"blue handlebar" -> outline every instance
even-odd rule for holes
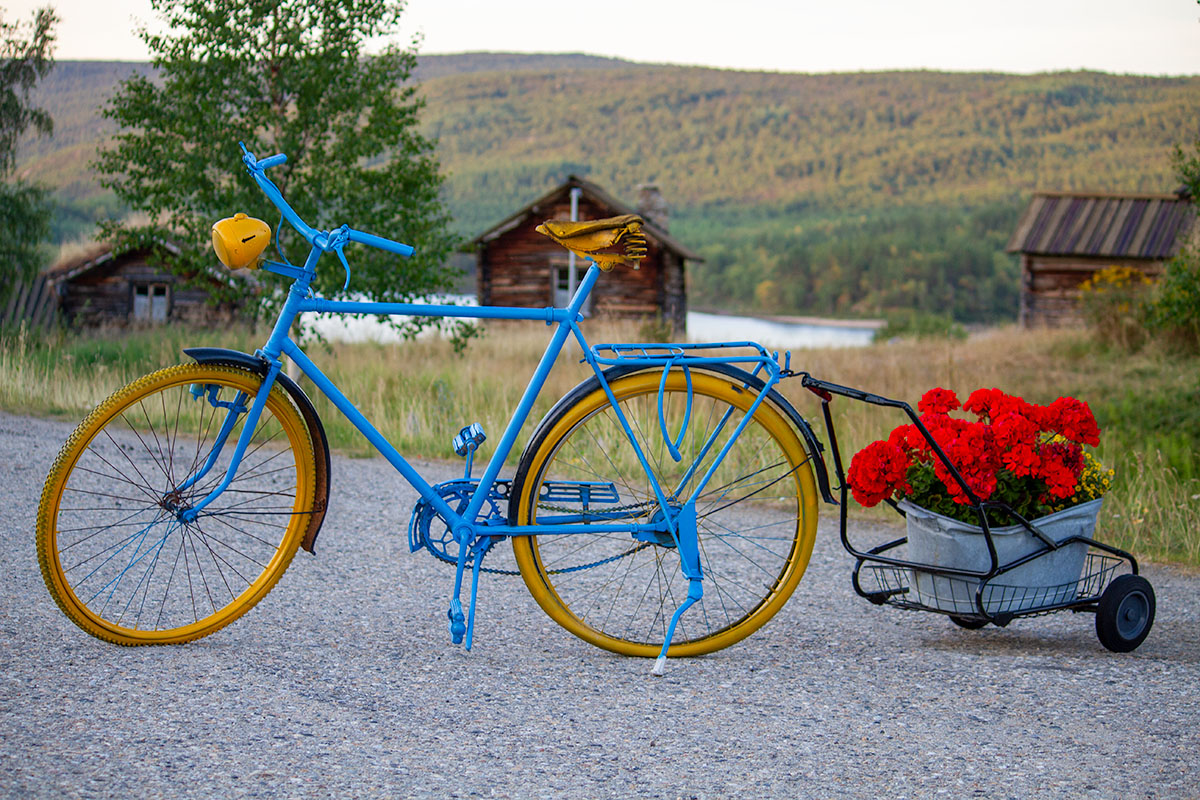
[[[338,237],[334,235],[337,231],[326,232],[317,231],[306,224],[284,198],[278,188],[265,174],[265,170],[286,163],[288,157],[282,153],[259,160],[245,147],[244,143],[239,142],[243,155],[243,162],[259,187],[285,218],[310,244],[327,252],[332,249]],[[363,244],[408,258],[414,254],[414,247],[393,240],[344,227],[345,232],[343,242],[347,240]]]
[[[349,240],[394,253],[406,258],[413,255],[414,247],[388,239],[352,229],[347,232]]]

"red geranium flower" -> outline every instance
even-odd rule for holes
[[[1002,501],[1027,518],[1034,518],[1076,496],[1084,463],[1082,445],[1098,446],[1099,429],[1087,403],[1063,396],[1044,408],[994,388],[975,390],[962,405],[953,391],[938,387],[925,393],[918,404],[919,418],[929,438],[914,423],[896,427],[886,440],[874,442],[854,456],[846,479],[857,502],[871,507],[888,498],[905,499],[929,509],[971,522],[977,521],[967,490],[979,500]],[[932,438],[961,477],[961,483],[929,444]],[[975,422],[950,415],[959,407],[977,417]]]
[[[991,425],[995,439],[995,445],[1002,465],[1015,475],[1021,477],[1032,474],[1042,462],[1037,451],[1038,425],[1022,414],[1010,412],[996,417]]]
[[[1011,413],[1019,414],[1036,423],[1040,418],[1040,408],[1027,402],[1022,398],[1006,394],[997,388],[976,390],[968,398],[967,402],[963,404],[963,409],[971,412],[984,421],[993,421],[1000,416]]]
[[[948,442],[939,442],[950,461],[957,469],[970,490],[982,501],[990,498],[997,485],[996,471],[998,466],[995,449],[995,439],[989,427],[981,423],[965,423],[958,431],[956,436]],[[971,502],[960,483],[954,477],[941,459],[933,459],[934,472],[942,482],[951,498],[958,504],[967,504]]]
[[[1060,397],[1045,410],[1044,429],[1054,431],[1069,440],[1092,446],[1099,446],[1099,428],[1087,403],[1068,397]]]
[[[910,489],[904,481],[909,465],[909,459],[902,449],[886,441],[876,441],[854,456],[849,469],[848,478],[855,500],[865,507],[872,507],[898,492],[905,493]]]
[[[960,403],[955,392],[941,388],[935,388],[926,392],[918,403],[918,411],[924,414],[932,413],[939,414],[945,414],[960,407]]]

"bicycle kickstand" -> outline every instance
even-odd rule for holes
[[[470,599],[464,645],[466,650],[470,651],[472,647],[476,605],[479,579],[483,554],[483,547],[478,545],[472,547],[473,554],[472,577]]]
[[[676,519],[676,527],[675,536],[683,574],[689,581],[687,597],[674,613],[668,626],[662,649],[652,669],[652,674],[658,678],[664,675],[668,651],[677,625],[684,612],[703,597],[702,572],[700,565],[696,509],[694,499],[685,504],[680,510]]]

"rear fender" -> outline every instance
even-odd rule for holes
[[[516,525],[518,509],[516,499],[520,497],[534,455],[562,409],[573,404],[601,387],[599,380],[594,375],[579,384],[556,402],[543,418],[531,436],[521,457],[510,492],[509,525]],[[773,389],[767,393],[766,400],[785,416],[799,432],[807,448],[819,491],[826,502],[836,503],[832,496],[821,444],[808,423],[782,394]],[[765,385],[764,381],[735,366],[717,363],[692,368],[719,374],[739,382],[756,391],[761,391]],[[606,382],[628,374],[652,368],[639,365],[619,365],[603,370]]]
[[[326,434],[316,410],[303,390],[291,379],[281,372],[277,375],[276,380],[294,402],[308,427],[314,451],[316,474],[313,510],[308,526],[300,546],[309,553],[315,553],[315,542],[326,513],[329,493],[331,462]],[[223,348],[200,347],[185,349],[184,353],[198,363],[230,366],[265,376],[269,368],[268,362],[258,356]]]

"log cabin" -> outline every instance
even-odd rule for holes
[[[1153,280],[1162,274],[1165,264],[1194,232],[1195,210],[1185,188],[1171,194],[1134,194],[1037,191],[1019,220],[1005,250],[1021,256],[1021,286],[1019,324],[1023,327],[1073,325],[1082,321],[1078,308],[1079,286],[1102,268],[1117,266],[1134,267]]]
[[[67,258],[52,266],[45,276],[56,297],[59,316],[72,326],[86,328],[144,326],[174,322],[197,324],[226,324],[239,315],[239,309],[229,302],[213,303],[205,284],[226,281],[230,278],[217,272],[199,281],[190,281],[150,263],[150,250],[137,249],[115,255],[111,246],[99,243],[81,254]],[[164,245],[167,250],[177,252],[171,245]]]
[[[680,337],[687,331],[686,262],[703,260],[668,234],[667,208],[656,186],[641,186],[637,209],[622,203],[594,184],[573,175],[562,184],[476,237],[472,242],[476,255],[476,290],[480,305],[530,307],[565,306],[570,290],[570,257],[567,251],[534,229],[547,219],[572,219],[573,204],[579,221],[636,213],[644,217],[648,254],[637,270],[621,267],[602,275],[591,295],[590,315],[640,319],[661,315]],[[576,264],[577,279],[583,278],[585,262]]]

